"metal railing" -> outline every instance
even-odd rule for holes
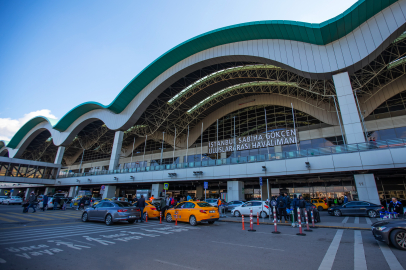
[[[113,174],[132,173],[154,171],[168,170],[190,168],[227,165],[234,164],[259,162],[307,157],[330,155],[375,150],[391,148],[406,147],[406,139],[391,139],[393,140],[372,141],[361,143],[343,145],[339,145],[328,147],[316,148],[285,152],[275,153],[263,155],[258,155],[242,157],[231,157],[224,159],[215,159],[184,163],[152,166],[128,169],[112,170],[108,170],[80,173],[65,173],[58,175],[58,178],[63,178],[87,176],[91,176]]]

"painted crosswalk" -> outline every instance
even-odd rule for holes
[[[344,216],[341,222],[343,224],[371,224],[378,221],[378,219],[377,218],[361,217],[354,217],[346,216],[345,218]]]
[[[80,219],[82,212],[70,211],[47,211],[43,212],[38,210],[36,213],[26,213],[4,212],[0,212],[0,224],[9,223],[33,222],[43,222],[59,220],[75,220]]]
[[[351,238],[353,242],[353,249],[354,255],[353,260],[352,269],[362,270],[373,269],[375,265],[373,261],[367,260],[368,255],[370,256],[365,248],[365,243],[363,240],[362,231],[358,230],[350,231],[352,230],[346,230],[338,229],[328,248],[318,269],[321,270],[328,270],[335,269],[334,264],[338,263],[342,265],[343,261],[348,259],[336,256],[339,252],[340,248],[344,249],[348,249],[348,243]],[[376,241],[378,243],[374,245],[374,250],[371,250],[371,243],[368,243],[369,252],[375,252],[371,255],[375,258],[382,258],[382,260],[386,261],[387,269],[396,270],[404,269],[395,255],[392,249],[386,244],[382,242]]]

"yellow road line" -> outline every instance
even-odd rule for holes
[[[16,221],[1,217],[0,218],[1,221],[12,222],[16,222]]]
[[[0,213],[0,217],[3,216],[5,216],[7,218],[19,219],[27,221],[38,221],[33,219],[28,218],[15,216],[2,213]]]
[[[0,228],[0,230],[21,228],[35,227],[46,226],[61,226],[61,224],[59,223],[57,224],[48,224],[38,225],[26,226],[12,227],[4,228]],[[70,224],[79,224],[75,222],[72,223],[63,223],[63,225]]]
[[[29,216],[31,217],[29,218],[33,218],[45,220],[54,220],[49,218],[38,216],[36,213],[34,217],[34,215]],[[9,213],[7,214],[22,216],[24,216],[24,214],[18,213],[7,212]]]

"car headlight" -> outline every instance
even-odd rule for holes
[[[385,227],[375,227],[376,230],[381,231],[385,230],[387,228]]]
[[[327,210],[331,211],[334,209],[330,208]]]

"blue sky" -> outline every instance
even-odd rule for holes
[[[340,14],[357,1],[351,0],[313,0],[299,1],[287,0],[281,1],[267,0],[235,0],[231,1],[219,0],[191,1],[192,0],[150,1],[126,0],[114,1],[94,0],[28,1],[0,0],[0,90],[2,102],[0,109],[0,139],[10,139],[20,126],[34,116],[41,115],[59,119],[72,108],[83,102],[94,101],[107,105],[113,100],[126,84],[151,62],[171,48],[192,37],[217,28],[239,23],[262,20],[293,20],[314,23],[319,23]]]

